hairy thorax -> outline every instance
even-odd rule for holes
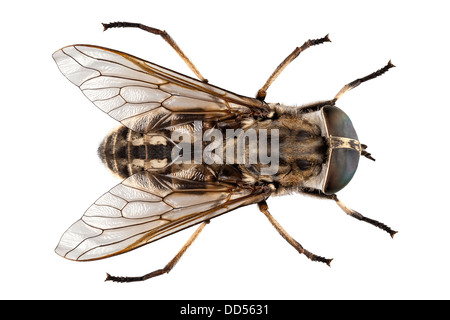
[[[317,177],[321,174],[323,165],[326,161],[328,147],[326,141],[323,135],[323,129],[311,118],[311,114],[299,112],[299,109],[278,105],[272,105],[273,113],[270,118],[263,121],[257,121],[247,126],[257,130],[264,129],[269,132],[269,136],[267,145],[271,146],[270,140],[274,129],[278,130],[278,147],[269,151],[277,153],[278,161],[278,169],[276,174],[270,175],[261,174],[263,166],[267,166],[260,163],[256,165],[248,165],[242,170],[246,172],[246,179],[251,180],[271,183],[274,187],[275,194],[296,191],[300,188],[308,186],[308,181]]]

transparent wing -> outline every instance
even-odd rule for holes
[[[73,224],[63,235],[55,251],[60,255],[71,260],[86,261],[100,259],[126,252],[174,233],[242,206],[259,202],[264,199],[264,194],[254,194],[251,189],[243,189],[229,184],[211,183],[182,179],[167,175],[153,174],[143,171],[132,176],[116,186],[99,198],[85,213],[82,218]]]
[[[53,57],[61,72],[73,83],[81,89],[85,96],[103,111],[132,130],[145,133],[161,129],[167,129],[180,124],[190,123],[196,120],[220,120],[229,119],[237,116],[246,117],[267,107],[259,100],[238,95],[135,57],[115,50],[89,45],[75,45],[62,48],[54,53]]]

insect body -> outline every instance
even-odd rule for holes
[[[85,96],[104,112],[120,122],[122,126],[110,133],[99,147],[99,155],[108,168],[125,180],[99,198],[63,235],[56,249],[57,254],[72,260],[85,261],[101,259],[126,252],[194,225],[200,224],[196,231],[176,256],[163,268],[140,277],[117,277],[108,275],[107,280],[124,282],[144,280],[170,271],[208,222],[219,215],[249,204],[256,204],[285,239],[298,251],[312,260],[330,264],[331,260],[314,254],[305,249],[286,232],[270,214],[266,202],[267,197],[296,192],[333,200],[349,215],[379,227],[394,236],[395,232],[380,222],[367,218],[344,205],[335,194],[349,182],[356,171],[360,155],[373,159],[359,139],[348,116],[334,105],[341,95],[363,82],[381,75],[393,66],[390,62],[384,68],[348,84],[333,99],[298,107],[291,107],[264,102],[268,87],[288,64],[308,47],[329,41],[328,36],[317,40],[309,40],[284,60],[254,98],[244,97],[209,84],[167,33],[143,25],[123,22],[104,25],[106,29],[114,27],[136,27],[162,36],[177,52],[200,79],[194,79],[119,51],[90,45],[74,45],[57,50],[53,56],[61,72],[73,83],[81,89]]]

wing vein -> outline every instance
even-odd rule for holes
[[[106,62],[114,64],[119,65],[124,68],[135,71],[141,73],[145,75],[148,75],[148,73],[139,68],[138,69],[132,68],[128,66],[123,64],[116,61],[106,59],[98,58],[91,56],[83,52],[76,47],[78,46],[74,46],[75,49],[81,54],[91,59],[99,61]]]

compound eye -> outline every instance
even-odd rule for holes
[[[352,149],[343,148],[341,149],[330,149],[331,155],[330,159],[327,178],[324,189],[324,193],[328,194],[332,194],[337,192],[344,188],[350,181],[354,175],[357,169],[360,155],[359,151]],[[323,112],[329,136],[349,138],[359,140],[350,118],[342,110],[334,106],[327,106],[323,108]]]
[[[347,114],[340,109],[334,106],[327,106],[323,108],[323,112],[329,136],[342,137],[354,139],[358,140],[358,137],[351,121]]]
[[[326,183],[325,184],[324,193],[329,194],[333,194],[339,191],[345,187],[350,181],[354,175],[357,169],[359,161],[360,156],[359,152],[353,149],[333,149],[331,155]]]

